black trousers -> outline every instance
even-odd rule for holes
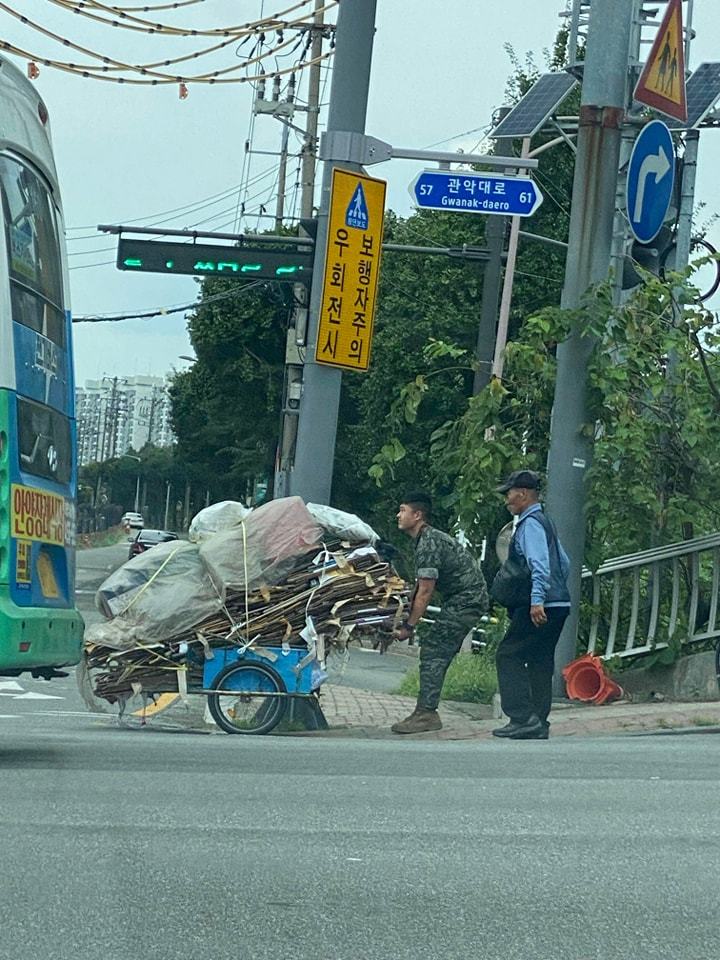
[[[534,713],[545,723],[551,709],[552,697],[552,680],[554,669],[554,652],[564,623],[569,613],[569,607],[545,608],[547,623],[539,627],[533,626],[527,606],[511,611],[510,625],[497,650],[496,661],[502,710],[513,721],[524,722]]]

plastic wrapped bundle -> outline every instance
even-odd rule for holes
[[[323,530],[313,518],[300,497],[290,497],[269,502],[253,510],[238,528],[218,533],[200,545],[200,556],[223,598],[229,589],[252,589],[260,584],[271,585],[281,582],[296,565],[298,560],[312,550],[316,550],[323,540]]]
[[[140,636],[146,640],[161,640],[182,633],[222,609],[222,599],[200,557],[197,545],[178,540],[160,544],[128,561],[103,583],[96,594],[96,605],[105,616],[118,621],[116,630],[122,630],[121,623],[126,625],[128,638]]]

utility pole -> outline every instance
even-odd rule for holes
[[[303,367],[300,349],[305,342],[307,327],[308,290],[306,284],[298,283],[292,286],[294,304],[286,342],[285,375],[280,431],[273,489],[274,498],[287,496],[290,488],[290,474],[294,455],[297,432],[299,402],[302,389]],[[313,215],[320,101],[321,62],[312,62],[308,70],[308,88],[305,133],[301,156],[301,189],[300,212],[301,220],[310,220]],[[315,0],[310,57],[310,61],[319,61],[322,51],[324,20],[324,0]],[[299,236],[306,236],[302,221],[299,228]]]
[[[290,490],[307,501],[329,504],[331,495],[335,442],[342,376],[340,370],[316,363],[314,358],[322,296],[332,172],[335,166],[358,171],[362,169],[358,163],[325,161],[313,272],[303,390],[300,406],[295,464]],[[364,134],[375,26],[376,0],[344,0],[339,8],[336,32],[336,45],[327,128],[328,132],[343,131]]]
[[[306,219],[312,218],[314,199],[317,148],[317,140],[320,106],[321,62],[313,62],[309,69],[306,128],[302,154],[301,183],[301,218]],[[325,0],[315,0],[313,32],[310,55],[311,61],[318,61],[322,53],[322,40]]]
[[[592,0],[583,79],[565,281],[561,303],[564,309],[576,309],[589,286],[607,279],[610,262],[622,128],[628,93],[628,56],[636,3],[625,0]],[[592,457],[592,437],[587,435],[587,368],[595,342],[575,328],[557,350],[557,373],[548,464],[548,506],[570,558],[570,588],[572,607],[557,649],[556,662],[560,668],[575,658],[585,539],[585,476]],[[561,680],[555,692],[564,692]]]
[[[283,224],[286,189],[289,140],[289,133],[290,127],[288,122],[281,121],[283,125],[281,140],[280,163],[278,175],[275,221],[275,232],[281,232]],[[292,105],[295,98],[295,88],[296,84],[295,75],[291,73],[286,98],[286,104]],[[280,78],[276,76],[273,99],[279,101]],[[277,97],[274,95],[277,89]]]

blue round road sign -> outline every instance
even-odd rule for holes
[[[632,232],[639,242],[646,244],[653,240],[661,228],[667,213],[672,195],[675,175],[675,156],[672,137],[668,128],[662,121],[654,120],[645,126],[636,139],[631,154],[627,178],[626,195],[627,215]]]

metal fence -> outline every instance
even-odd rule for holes
[[[603,658],[633,656],[665,648],[672,644],[688,644],[720,636],[717,618],[720,587],[720,532],[711,535],[609,560],[593,572],[585,570],[583,574],[584,594],[581,622],[587,635],[587,651]]]

